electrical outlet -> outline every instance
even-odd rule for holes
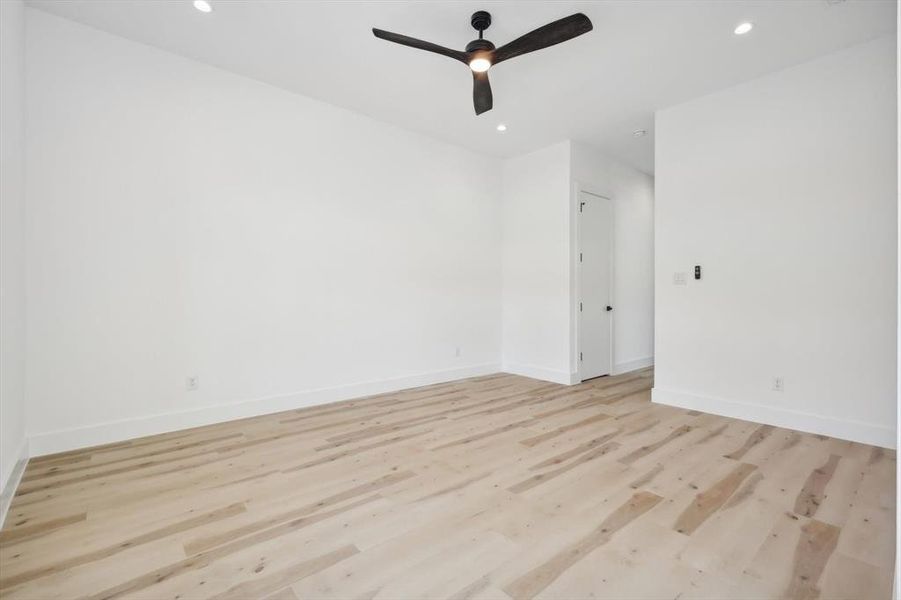
[[[199,376],[190,376],[186,378],[185,385],[187,391],[193,391],[199,388]]]
[[[673,285],[687,285],[687,274],[684,272],[675,272],[673,275]]]
[[[784,382],[783,377],[777,376],[773,378],[772,386],[772,390],[775,391],[780,392],[784,391]]]

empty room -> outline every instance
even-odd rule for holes
[[[370,0],[0,0],[0,600],[297,600],[541,599],[880,600],[898,598],[896,525],[899,355],[898,3],[894,0]]]

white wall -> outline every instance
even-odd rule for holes
[[[578,304],[575,281],[575,186],[609,197],[614,202],[614,361],[615,373],[632,370],[653,364],[653,177],[625,165],[584,144],[566,141],[504,163],[504,367],[507,371],[560,383],[577,382],[576,313]]]
[[[496,161],[352,113],[33,10],[28,10],[28,153],[29,201],[28,362],[29,434],[38,453],[497,370],[501,353],[501,165]],[[185,377],[199,375],[199,390],[185,391]]]
[[[656,128],[656,401],[893,447],[895,441],[897,193],[895,37],[878,39],[657,113]],[[703,266],[703,280],[673,285],[673,272],[690,272],[695,263]],[[771,391],[774,376],[784,376],[784,392]]]
[[[24,95],[25,89],[24,68],[25,32],[24,7],[19,0],[0,2],[0,491],[5,491],[18,462],[25,452],[25,211],[24,131]],[[5,506],[8,493],[0,496],[0,524]]]
[[[503,172],[503,362],[505,371],[561,383],[571,383],[570,343],[570,315],[571,303],[569,287],[570,253],[569,197],[570,191],[570,143],[564,142],[526,155],[504,161]]]
[[[613,283],[614,361],[614,374],[653,365],[654,356],[654,177],[626,165],[585,144],[573,142],[571,150],[571,178],[581,189],[610,198],[613,204],[614,216],[614,279]],[[577,304],[572,304],[574,329]]]

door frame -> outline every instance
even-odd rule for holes
[[[581,313],[579,306],[581,295],[581,272],[582,264],[579,258],[582,235],[580,212],[581,193],[585,193],[609,201],[611,213],[610,236],[610,278],[609,285],[611,304],[614,308],[610,315],[610,375],[615,375],[615,365],[614,346],[616,321],[615,289],[614,285],[615,277],[615,201],[609,196],[598,192],[591,187],[578,182],[573,182],[571,210],[571,267],[571,337],[572,341],[571,352],[571,384],[582,383],[580,352],[581,346],[580,332],[581,324]]]

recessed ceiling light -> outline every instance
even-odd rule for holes
[[[739,24],[734,30],[735,35],[743,35],[751,31],[754,27],[753,23],[747,22]]]
[[[496,128],[498,132],[503,132],[507,130],[507,126],[505,124],[501,123],[502,124],[498,124]]]
[[[632,136],[638,138],[643,137],[647,134],[647,130],[643,129],[638,129],[633,131]]]
[[[205,13],[209,13],[212,11],[212,7],[210,3],[206,0],[194,0],[193,5],[197,10]]]

